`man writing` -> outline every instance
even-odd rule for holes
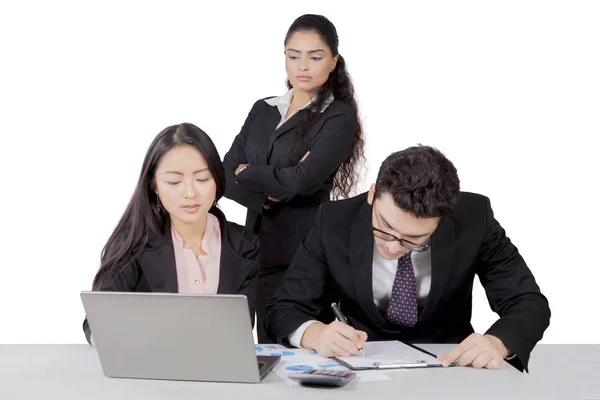
[[[460,343],[451,353],[438,355],[445,367],[454,361],[480,368],[499,368],[504,358],[520,370],[526,369],[530,353],[549,324],[550,312],[547,300],[541,293],[529,268],[494,217],[488,197],[460,191],[458,174],[452,163],[438,150],[425,146],[416,146],[390,155],[382,164],[376,182],[368,192],[350,199],[323,204],[317,214],[315,227],[298,250],[284,279],[267,308],[266,325],[269,335],[279,343],[316,350],[323,356],[356,354],[367,340],[399,340],[416,343]],[[492,309],[501,317],[483,335],[474,333],[470,322],[472,305],[472,287],[475,274],[480,278]],[[350,325],[345,325],[333,320],[330,304],[338,301]]]

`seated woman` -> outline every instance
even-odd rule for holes
[[[210,294],[244,294],[248,297],[251,319],[254,324],[259,247],[257,237],[242,227],[227,220],[216,204],[225,192],[225,173],[218,151],[207,134],[192,124],[184,123],[166,128],[154,139],[145,156],[138,182],[130,202],[102,252],[100,268],[93,281],[93,291],[158,292]],[[87,341],[92,344],[91,332],[86,318],[83,327]]]

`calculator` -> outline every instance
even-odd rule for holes
[[[335,386],[340,387],[345,385],[356,377],[356,373],[344,370],[320,369],[312,369],[299,373],[290,373],[287,377],[298,381],[302,384],[307,385],[330,386]]]

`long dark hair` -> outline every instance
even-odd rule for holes
[[[104,279],[113,275],[132,263],[148,243],[149,235],[156,234],[164,235],[168,232],[170,225],[170,219],[169,215],[160,204],[156,191],[155,172],[162,157],[170,150],[179,146],[192,146],[200,152],[206,161],[212,176],[216,184],[216,201],[223,196],[225,189],[225,171],[218,152],[214,144],[208,135],[196,126],[188,122],[168,127],[158,134],[150,145],[145,156],[137,184],[131,199],[125,211],[102,251],[100,268],[93,281],[93,290],[100,288]]]
[[[329,47],[334,57],[339,56],[335,69],[329,76],[326,82],[318,91],[316,100],[306,109],[312,112],[305,112],[299,131],[295,138],[295,147],[300,148],[306,147],[307,132],[319,116],[318,110],[320,110],[331,94],[335,99],[345,103],[353,108],[357,116],[358,124],[355,134],[351,154],[340,166],[333,180],[332,195],[334,199],[340,197],[349,198],[359,179],[359,169],[364,163],[364,141],[358,106],[355,97],[354,87],[346,67],[345,59],[338,52],[339,41],[336,27],[325,17],[320,15],[306,14],[296,19],[289,28],[285,38],[284,45],[286,46],[291,36],[297,32],[315,31]],[[287,83],[288,89],[293,88],[289,79]]]

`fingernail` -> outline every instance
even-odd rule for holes
[[[447,367],[449,364],[450,363],[446,360],[445,359],[442,363],[443,367]]]

